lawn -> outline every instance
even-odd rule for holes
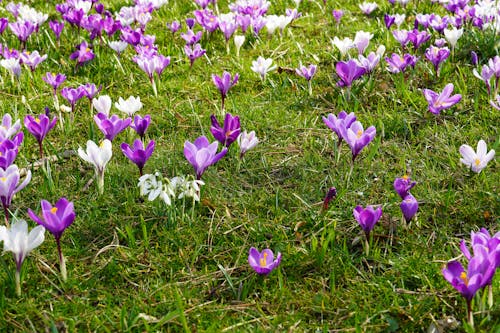
[[[69,0],[65,3],[52,2],[0,3],[0,107],[5,121],[0,129],[0,192],[6,218],[0,227],[5,252],[0,257],[0,331],[101,332],[471,332],[500,332],[500,277],[494,272],[500,264],[500,176],[498,160],[486,153],[500,148],[500,2],[380,1],[370,14],[357,1],[305,0],[239,0],[101,1]],[[45,241],[6,239],[22,219]],[[65,210],[63,233],[37,227]],[[40,142],[33,134],[43,117],[58,120]],[[7,187],[8,170],[19,173],[25,186],[14,195]],[[124,142],[134,150],[134,145],[155,145],[149,160],[146,152],[124,154]],[[17,271],[11,247],[27,255],[19,270],[20,281],[16,288]],[[341,112],[354,113],[358,123],[341,120],[328,127],[329,120],[343,117]],[[138,122],[148,114],[151,120],[145,132],[137,131]],[[474,155],[480,139],[487,146],[485,154]],[[245,136],[253,130],[258,141],[254,147]],[[60,242],[66,273],[61,264],[56,239]],[[20,123],[9,132],[8,116]],[[408,187],[398,192],[394,185],[396,179]],[[19,151],[14,161],[6,162],[13,150]],[[454,276],[453,283],[446,281],[443,270]]]

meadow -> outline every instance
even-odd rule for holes
[[[500,277],[495,272],[500,264],[500,168],[493,154],[500,148],[500,1],[376,0],[376,7],[349,0],[234,0],[41,1],[22,3],[0,2],[0,109],[4,120],[0,129],[0,196],[6,221],[0,223],[0,238],[4,251],[0,257],[0,332],[429,332],[500,332]]]

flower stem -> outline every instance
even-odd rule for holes
[[[21,290],[20,273],[20,268],[18,269],[16,269],[15,276],[16,292],[16,294],[19,298],[21,295]]]
[[[63,282],[66,282],[67,280],[67,273],[65,261],[64,257],[62,253],[60,242],[60,241],[61,240],[56,238],[56,242],[59,256],[60,264],[60,269]]]
[[[467,320],[471,327],[473,328],[474,326],[473,314],[471,306],[471,300],[467,300]]]
[[[9,226],[9,213],[8,208],[5,204],[3,207],[4,209],[5,220],[5,224],[8,228]]]

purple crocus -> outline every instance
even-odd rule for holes
[[[402,199],[403,199],[409,195],[411,193],[409,191],[416,185],[416,181],[411,181],[410,177],[406,175],[404,175],[404,176],[400,178],[396,178],[394,181],[393,186],[395,190],[401,198]]]
[[[415,52],[421,45],[429,40],[431,36],[426,30],[422,31],[419,31],[416,29],[413,30],[408,33],[408,38],[409,40],[413,45]]]
[[[297,67],[295,70],[296,74],[304,78],[308,81],[312,80],[312,79],[316,73],[317,67],[316,65],[312,64],[308,65],[310,66],[306,66],[300,65],[298,69]]]
[[[8,24],[9,28],[12,32],[18,38],[21,43],[21,48],[19,49],[24,49],[26,42],[29,37],[35,30],[35,25],[30,21],[18,21],[14,22]]]
[[[450,96],[453,91],[454,87],[453,83],[448,83],[445,87],[441,93],[439,94],[429,89],[424,89],[423,93],[429,105],[429,111],[434,114],[439,114],[441,110],[447,109],[458,103],[462,98],[461,94],[457,94]]]
[[[53,88],[53,94],[56,95],[58,87],[66,80],[66,76],[65,75],[60,73],[56,74],[49,72],[47,72],[42,78],[43,80]]]
[[[273,270],[278,267],[281,261],[281,253],[278,252],[275,260],[273,251],[269,249],[265,249],[260,253],[255,247],[251,247],[249,251],[248,264],[254,269],[257,274],[262,275],[267,275]]]
[[[18,166],[12,163],[6,170],[0,169],[0,198],[4,210],[5,218],[6,225],[8,226],[9,208],[11,204],[13,198],[15,194],[21,190],[30,182],[31,178],[31,172],[32,171],[28,170],[25,178],[20,184],[20,172]]]
[[[28,66],[33,73],[40,63],[47,59],[48,56],[46,54],[42,56],[41,57],[38,51],[35,51],[31,52],[25,51],[20,54],[20,59],[24,65]]]
[[[141,139],[144,139],[145,133],[150,124],[151,120],[151,118],[149,114],[142,117],[140,115],[136,115],[133,122],[131,122],[130,127],[137,132]]]
[[[39,150],[40,158],[43,159],[43,152],[42,143],[45,137],[50,130],[55,126],[57,121],[57,117],[53,117],[51,121],[48,115],[44,114],[40,114],[39,116],[35,118],[31,115],[27,115],[24,119],[24,124],[28,131],[34,136],[37,141],[39,146]]]
[[[376,133],[376,130],[374,126],[371,126],[364,130],[362,125],[359,121],[355,121],[349,128],[343,127],[341,125],[340,129],[343,137],[346,141],[350,147],[352,152],[352,160],[354,161],[357,156],[365,146],[369,144],[374,138]]]
[[[14,135],[18,132],[21,128],[20,120],[18,118],[15,122],[11,121],[13,120],[11,115],[7,113],[5,113],[2,118],[2,120],[0,124],[0,141],[11,138]],[[21,136],[19,144],[23,141]]]
[[[440,64],[446,60],[449,56],[450,54],[450,50],[446,47],[441,48],[431,45],[427,50],[426,48],[425,55],[426,59],[430,61],[433,65],[436,73],[436,76],[439,76],[440,68],[439,69]]]
[[[472,299],[479,289],[485,287],[492,277],[495,271],[495,264],[489,255],[486,247],[478,245],[474,249],[474,256],[469,261],[468,266],[466,271],[460,262],[456,261],[448,262],[447,267],[442,270],[443,277],[466,299],[467,305],[468,322],[473,326],[473,320],[471,303]]]
[[[358,204],[353,211],[354,217],[364,231],[367,240],[369,239],[369,235],[371,231],[382,215],[382,211],[381,207],[373,208],[373,206],[368,206],[364,208]]]
[[[143,174],[143,168],[148,159],[150,158],[154,150],[155,146],[155,141],[151,140],[145,148],[143,143],[139,138],[134,141],[132,148],[128,143],[122,143],[120,147],[124,155],[131,161],[136,164],[139,169],[140,176],[144,175]]]
[[[66,281],[67,277],[65,262],[61,249],[60,239],[64,230],[74,222],[75,217],[74,204],[63,197],[58,200],[53,207],[47,200],[41,200],[42,215],[41,217],[36,214],[30,209],[28,209],[28,215],[33,221],[42,226],[54,235],[56,241],[60,262],[60,269],[63,280]]]
[[[392,15],[384,14],[384,23],[387,29],[390,29],[391,27],[395,22],[395,16]]]
[[[212,75],[212,80],[215,85],[219,90],[221,95],[222,102],[221,106],[221,110],[224,110],[225,102],[226,97],[229,90],[232,87],[237,83],[239,78],[239,74],[237,72],[232,78],[230,73],[226,71],[224,71],[221,77],[217,75],[213,74]]]
[[[329,204],[337,195],[337,191],[335,187],[330,187],[324,199],[322,209],[323,211],[327,211],[328,210]]]
[[[222,128],[214,115],[211,115],[211,121],[212,125],[210,130],[216,140],[227,147],[228,147],[236,140],[239,135],[241,131],[239,116],[233,116],[229,113],[226,113]]]
[[[395,53],[394,53],[389,57],[384,58],[389,66],[387,70],[392,73],[397,73],[404,72],[408,66],[414,66],[416,61],[415,57],[409,54],[405,54],[401,56]]]
[[[186,54],[190,61],[190,67],[192,67],[196,59],[202,56],[206,53],[206,50],[202,49],[200,44],[198,43],[193,46],[185,45],[184,49]]]
[[[188,29],[186,33],[181,33],[180,35],[185,41],[187,46],[188,45],[193,45],[199,42],[200,41],[203,34],[203,33],[204,32],[200,31],[195,34],[192,29]]]
[[[11,165],[12,165],[14,161],[18,154],[19,148],[19,147],[14,141],[7,139],[0,141],[0,168],[4,170],[5,170]]]
[[[337,134],[338,140],[338,145],[340,145],[343,139],[342,133],[345,132],[345,128],[349,128],[356,120],[356,117],[353,112],[348,114],[344,111],[341,111],[338,116],[330,113],[327,117],[322,117],[323,121],[331,130]],[[344,131],[340,129],[343,127]]]
[[[84,97],[85,93],[80,87],[76,88],[66,87],[61,90],[61,95],[70,103],[71,107],[71,117],[73,117],[76,103],[79,100],[83,97]]]
[[[408,194],[403,200],[400,205],[400,208],[402,212],[407,223],[409,223],[411,220],[415,215],[418,210],[418,202],[414,196],[410,194]]]
[[[363,67],[359,66],[355,60],[352,59],[347,62],[340,61],[336,65],[336,72],[340,79],[337,83],[337,86],[342,87],[346,87],[350,88],[353,81],[361,77],[366,71]]]
[[[77,67],[82,65],[91,60],[95,57],[93,52],[86,41],[83,41],[82,43],[77,46],[77,50],[73,53],[70,55],[70,59],[73,60],[77,60]]]
[[[487,65],[483,65],[481,70],[481,74],[478,73],[477,69],[473,69],[473,75],[477,78],[483,81],[486,85],[488,93],[488,95],[491,95],[492,91],[491,89],[491,85],[490,81],[494,74],[495,74],[494,69],[491,68]]]
[[[98,85],[100,86],[98,87],[93,83],[87,83],[84,85],[80,86],[80,88],[83,92],[85,97],[87,97],[92,109],[92,101],[97,94],[102,90],[102,85]]]
[[[227,147],[223,148],[221,152],[217,153],[218,142],[209,143],[208,139],[204,136],[200,136],[192,143],[186,140],[184,146],[184,154],[189,163],[192,165],[195,170],[198,181],[208,166],[212,165],[219,161],[227,152]]]
[[[174,21],[170,23],[167,23],[166,26],[174,35],[181,27],[181,25],[179,21]]]
[[[60,36],[64,27],[64,22],[60,22],[55,20],[53,21],[49,21],[49,26],[50,28],[53,32],[56,38],[56,40],[60,40]]]
[[[99,112],[98,114],[93,117],[98,127],[105,136],[105,138],[111,141],[121,132],[129,126],[131,122],[131,118],[122,119],[117,115],[113,115],[109,117],[103,113]]]

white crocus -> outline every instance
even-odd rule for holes
[[[240,158],[242,158],[247,151],[253,148],[257,145],[259,141],[255,134],[255,131],[251,131],[249,134],[246,130],[240,133],[240,134],[237,138],[237,142],[240,148]]]
[[[87,140],[87,148],[85,152],[82,148],[78,148],[78,153],[81,158],[87,162],[93,164],[94,166],[98,184],[99,193],[103,195],[104,187],[104,173],[106,165],[112,157],[112,145],[110,140],[106,139],[101,142],[99,146],[91,140]]]
[[[493,159],[495,152],[492,148],[487,154],[487,146],[484,140],[480,140],[477,145],[477,152],[473,150],[471,146],[465,144],[460,147],[459,151],[462,156],[460,162],[464,164],[472,170],[473,172],[480,173],[482,169],[484,169],[489,161]]]
[[[367,32],[360,30],[361,31],[357,31],[353,42],[357,49],[359,54],[363,54],[366,49],[367,48],[370,41],[373,37],[374,35],[368,32]]]
[[[119,110],[125,113],[130,117],[132,117],[135,113],[141,109],[143,105],[141,101],[140,102],[140,97],[135,97],[131,96],[126,100],[125,100],[121,97],[120,97],[118,102],[115,102],[115,107]]]
[[[112,49],[120,55],[126,48],[128,45],[128,43],[121,41],[110,41],[108,44],[111,49]]]
[[[355,45],[352,39],[348,38],[343,38],[345,39],[341,40],[336,36],[335,36],[332,42],[332,43],[340,52],[343,58],[351,48],[355,47]]]
[[[455,27],[451,28],[453,29],[444,29],[444,33],[445,37],[452,49],[454,49],[456,45],[458,40],[463,34],[463,28],[458,29]]]
[[[103,95],[96,98],[95,97],[92,101],[93,107],[99,112],[105,114],[108,118],[111,109],[112,103],[111,97],[107,95]]]
[[[21,219],[15,219],[9,229],[4,226],[0,226],[0,241],[3,241],[4,247],[4,251],[9,251],[13,253],[16,264],[16,271],[15,275],[16,285],[16,292],[19,297],[21,293],[20,284],[20,273],[22,264],[25,258],[30,252],[41,244],[44,240],[44,236],[45,228],[42,226],[38,226],[34,228],[28,233],[28,226],[26,221]]]
[[[15,58],[7,58],[9,59],[4,59],[0,60],[0,66],[4,67],[7,70],[11,73],[11,78],[13,81],[14,75],[17,79],[20,76],[21,72],[21,67],[19,59]]]
[[[260,75],[262,80],[263,81],[264,81],[267,73],[277,68],[276,65],[272,65],[273,60],[270,58],[264,58],[260,55],[257,59],[252,62],[252,65],[251,70]]]
[[[245,40],[245,36],[243,35],[234,35],[234,42],[236,49],[236,56],[239,57],[240,49],[243,44],[244,44]]]

